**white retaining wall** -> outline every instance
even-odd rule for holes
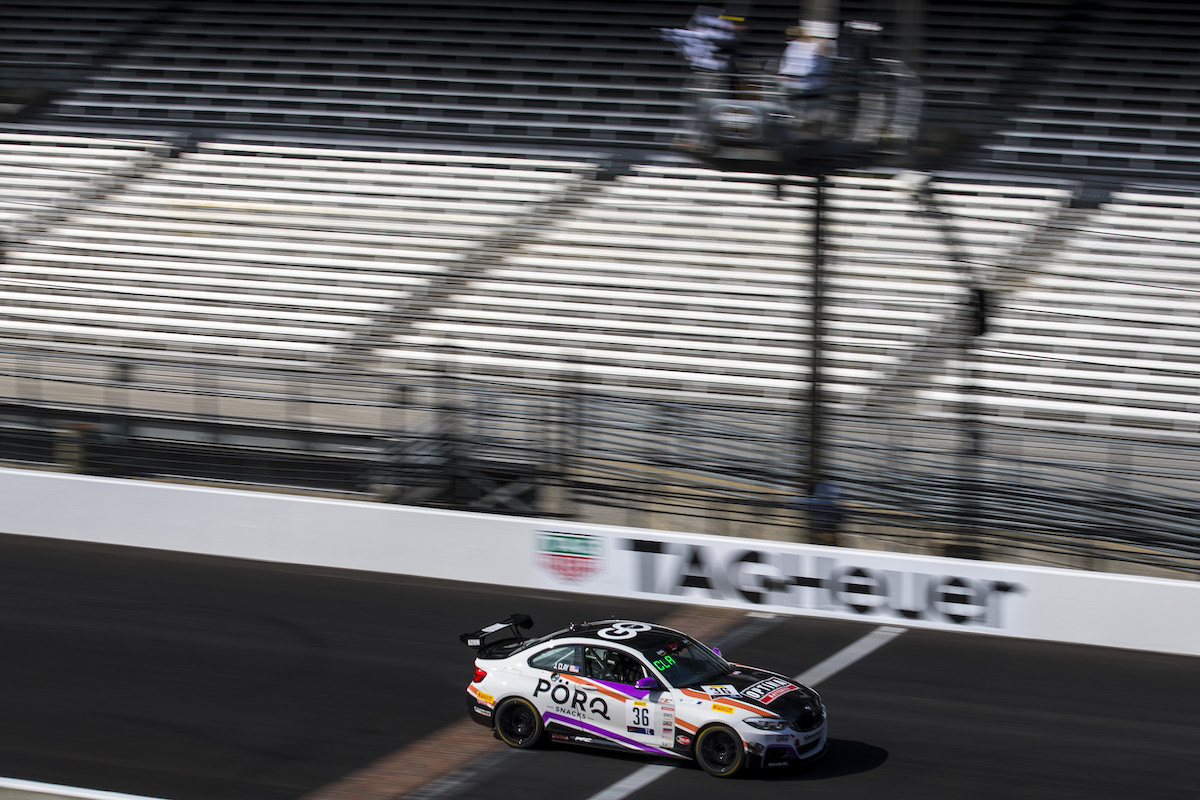
[[[1200,656],[1200,583],[880,552],[412,508],[375,503],[330,500],[0,468],[0,532],[249,559],[423,576],[434,578],[849,619]]]

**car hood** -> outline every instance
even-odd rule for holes
[[[690,688],[708,695],[717,703],[723,698],[735,699],[744,704],[758,708],[784,718],[797,730],[806,731],[818,726],[825,718],[820,696],[813,690],[783,675],[755,668],[738,666],[735,671],[724,676],[714,683],[694,686]]]

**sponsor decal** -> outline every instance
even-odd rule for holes
[[[619,546],[633,553],[631,582],[634,592],[667,596],[690,596],[725,602],[732,601],[772,607],[809,609],[824,612],[996,629],[1011,628],[1015,604],[1029,592],[1025,586],[1010,581],[941,573],[929,573],[854,564],[852,557],[836,557],[781,550],[731,547],[640,538],[621,538]]]
[[[610,626],[602,629],[596,632],[599,637],[610,640],[621,640],[633,638],[639,633],[651,630],[651,626],[647,624],[638,622],[618,622]]]
[[[687,746],[691,744],[691,738],[686,735],[680,734],[675,737],[676,744],[683,746]]]
[[[539,679],[532,694],[535,698],[544,693],[548,694],[551,701],[556,704],[555,711],[563,715],[583,719],[589,716],[597,716],[610,721],[608,705],[602,696],[590,696],[582,690],[562,684],[552,685],[547,679]]]
[[[477,701],[486,706],[491,707],[495,705],[495,701],[493,696],[478,690],[476,696]]]
[[[769,704],[783,695],[800,688],[786,679],[777,677],[763,680],[747,688],[743,693],[745,697],[765,704]]]
[[[492,711],[486,708],[476,707],[473,710],[477,713],[483,716],[488,717],[492,717]]]
[[[718,712],[729,714],[733,714],[735,709],[731,706],[715,703],[712,706],[712,710]]]
[[[534,531],[535,543],[534,563],[542,570],[561,582],[574,584],[585,583],[603,572],[605,567],[604,540],[597,536],[579,533],[544,530]]]
[[[627,732],[651,736],[655,735],[652,723],[652,711],[646,701],[630,701],[626,703],[627,713]]]

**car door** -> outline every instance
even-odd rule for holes
[[[651,671],[640,656],[620,646],[603,644],[583,644],[582,649],[583,677],[594,684],[608,706],[608,713],[605,727],[612,731],[614,739],[625,744],[633,743],[658,748],[670,748],[674,735],[674,703],[671,692],[655,677],[656,689],[637,688],[638,680],[651,676]]]
[[[583,677],[584,670],[579,644],[560,644],[540,650],[527,659],[534,682],[530,698],[542,716],[547,730],[554,739],[586,744],[605,744],[612,729],[612,706],[617,706],[605,693],[609,690]]]

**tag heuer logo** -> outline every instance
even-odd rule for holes
[[[601,573],[604,567],[604,541],[599,537],[585,534],[547,531],[536,531],[535,536],[535,563],[539,568],[562,581],[570,583],[582,583]]]

